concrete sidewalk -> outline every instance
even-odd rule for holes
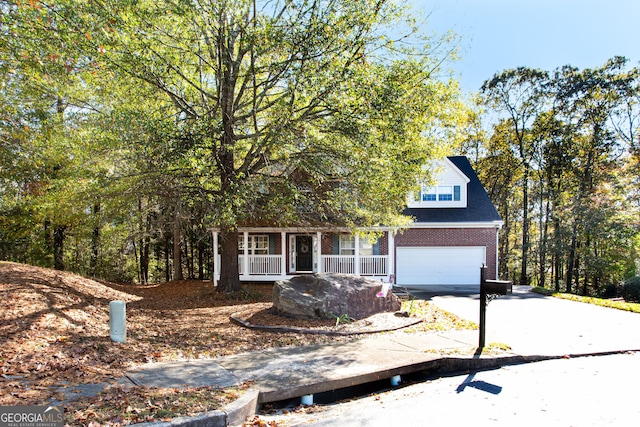
[[[164,387],[204,386],[209,385],[227,387],[246,381],[254,381],[254,387],[260,391],[258,403],[278,401],[390,378],[394,376],[436,367],[442,358],[441,353],[451,352],[464,357],[472,357],[477,345],[477,331],[467,330],[438,333],[378,335],[345,343],[271,349],[208,360],[148,364],[126,375],[133,384]]]
[[[213,426],[240,425],[247,417],[255,414],[260,404],[296,398],[391,378],[395,376],[427,370],[453,370],[464,369],[471,365],[479,367],[494,366],[496,362],[495,358],[474,356],[477,344],[478,331],[472,330],[417,334],[379,334],[345,343],[271,349],[206,360],[147,364],[127,374],[119,384],[174,388],[208,386],[225,388],[247,381],[254,382],[249,395],[230,407],[193,418],[176,419],[168,423],[153,423],[154,426]],[[443,358],[442,353],[450,353],[455,356]]]
[[[210,360],[149,364],[127,374],[123,381],[129,384],[163,387],[217,386],[223,388],[247,381],[253,381],[253,393],[228,410],[218,411],[195,418],[176,420],[167,425],[240,425],[247,415],[253,415],[260,403],[291,399],[390,378],[394,376],[423,371],[494,368],[519,363],[580,355],[640,350],[640,315],[532,294],[527,287],[515,287],[513,295],[492,301],[487,308],[487,343],[495,342],[506,343],[512,352],[498,356],[477,356],[478,330],[472,330],[406,334],[400,333],[377,334],[345,343],[273,349],[236,355]],[[414,295],[428,300],[440,307],[461,317],[478,322],[479,297],[468,292],[455,296],[437,296],[415,291]]]

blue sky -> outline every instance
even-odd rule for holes
[[[551,70],[564,65],[571,65],[581,69],[599,67],[612,57],[618,55],[628,57],[632,66],[640,65],[640,1],[634,0],[407,0],[415,8],[429,15],[427,31],[440,34],[452,29],[462,38],[460,48],[462,59],[453,65],[463,89],[468,92],[478,91],[483,82],[501,70],[523,66]]]

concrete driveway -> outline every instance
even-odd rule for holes
[[[530,286],[514,286],[513,294],[498,298],[490,302],[487,308],[487,316],[486,343],[503,343],[509,345],[514,353],[522,355],[552,355],[601,353],[631,350],[640,350],[640,314],[607,308],[545,296],[530,292]],[[419,290],[414,288],[409,290],[415,297],[428,300],[439,307],[468,320],[479,323],[479,293],[472,288],[466,289],[458,289],[456,294],[444,295],[436,290]]]

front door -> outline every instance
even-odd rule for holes
[[[296,236],[296,272],[313,272],[313,241],[312,236]]]

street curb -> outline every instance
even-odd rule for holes
[[[150,427],[225,427],[229,426],[240,425],[245,421],[247,417],[255,415],[257,408],[259,391],[256,389],[248,389],[241,397],[228,405],[221,410],[210,411],[193,417],[179,417],[166,422],[153,422],[134,424],[131,426]]]
[[[453,358],[447,357],[435,360],[433,364],[430,368],[435,368],[438,372],[445,373],[453,373],[468,370],[483,370],[494,369],[502,367],[530,363],[552,360],[615,355],[630,353],[640,353],[640,349],[630,349],[626,350],[619,350],[599,352],[581,353],[571,353],[563,355],[517,355],[497,357],[465,357]]]
[[[527,355],[493,356],[443,357],[378,373],[371,381],[395,375],[401,375],[426,370],[445,375],[465,371],[497,369],[501,367],[552,360],[621,354],[636,352],[640,354],[640,349],[558,355]],[[240,426],[249,417],[256,415],[259,403],[272,401],[264,398],[275,392],[263,392],[253,388],[247,390],[240,398],[229,404],[221,410],[215,410],[192,417],[179,417],[166,422],[157,422],[141,423],[132,425],[143,427],[215,427]],[[349,385],[365,383],[364,378],[369,376],[365,375],[356,382],[353,377],[349,381]],[[346,384],[331,384],[330,389],[343,388]],[[304,392],[301,387],[293,392]]]
[[[640,352],[636,350],[624,350],[622,351],[599,352],[579,354],[555,355],[529,355],[525,356],[512,354],[507,356],[479,356],[439,357],[407,365],[357,375],[320,383],[307,384],[283,389],[262,390],[259,394],[258,403],[262,404],[282,400],[291,399],[305,395],[325,392],[373,382],[390,378],[394,376],[411,374],[424,371],[432,373],[446,375],[460,372],[476,370],[490,370],[502,367],[551,360],[620,354],[631,352]]]
[[[231,426],[240,425],[249,417],[253,416],[257,413],[258,405],[259,390],[255,389],[249,389],[237,400],[228,405],[225,409],[227,425]]]

